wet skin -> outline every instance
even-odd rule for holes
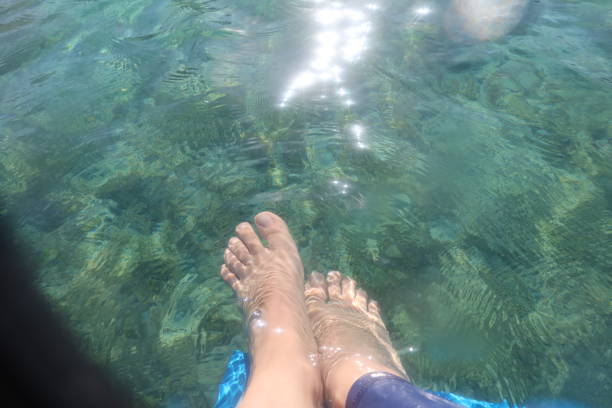
[[[229,240],[220,274],[238,296],[248,323],[252,366],[248,386],[239,407],[320,407],[324,402],[331,407],[343,407],[350,387],[363,374],[374,371],[385,371],[408,378],[390,341],[376,302],[368,301],[367,292],[357,288],[356,282],[334,271],[325,276],[314,272],[305,286],[303,267],[294,241],[285,222],[274,213],[264,212],[254,217],[259,234],[269,243],[265,247],[250,223],[241,223],[236,228],[236,236]]]

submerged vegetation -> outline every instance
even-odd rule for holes
[[[223,249],[236,224],[267,208],[288,219],[308,271],[338,269],[360,281],[381,303],[395,342],[413,379],[420,385],[485,399],[519,401],[558,397],[597,407],[607,405],[612,393],[612,326],[612,88],[611,7],[604,2],[552,0],[534,1],[517,27],[502,38],[486,42],[452,37],[445,22],[445,2],[431,2],[432,15],[415,20],[413,2],[386,0],[373,21],[373,41],[361,60],[352,65],[345,81],[356,103],[349,107],[308,92],[279,109],[280,96],[309,49],[310,3],[278,0],[44,2],[39,0],[0,5],[0,99],[0,183],[5,215],[13,220],[21,240],[31,249],[41,288],[69,321],[85,349],[154,406],[212,406],[217,384],[231,350],[246,347],[239,309],[218,275]],[[363,135],[363,147],[355,143],[355,128]]]

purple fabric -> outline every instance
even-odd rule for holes
[[[347,397],[346,408],[458,408],[461,406],[420,389],[410,383],[402,378],[388,373],[380,372],[373,372],[364,375],[357,380],[351,388]]]

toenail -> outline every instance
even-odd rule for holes
[[[256,216],[255,220],[258,225],[262,227],[267,227],[272,224],[272,219],[269,215],[265,213],[261,213]]]

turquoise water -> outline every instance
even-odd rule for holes
[[[84,349],[154,406],[208,407],[214,402],[216,385],[231,350],[245,346],[240,313],[230,291],[217,275],[224,247],[236,224],[267,208],[288,219],[308,271],[338,269],[356,278],[381,304],[394,341],[417,384],[482,399],[517,402],[556,398],[592,407],[608,407],[612,392],[612,9],[610,1],[531,0],[475,1],[395,0],[326,2],[282,0],[138,0],[132,1],[4,0],[0,6],[0,177],[4,213],[12,220],[38,274],[38,284],[73,327]]]

